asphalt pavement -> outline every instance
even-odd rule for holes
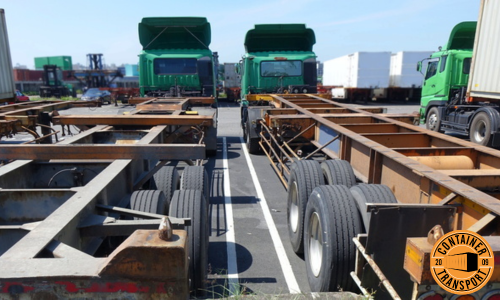
[[[209,280],[209,295],[214,297],[226,296],[230,293],[247,293],[259,295],[307,294],[311,292],[308,284],[304,258],[295,254],[290,245],[287,226],[287,191],[272,168],[266,155],[249,155],[243,143],[240,122],[240,107],[233,103],[221,102],[219,106],[218,141],[219,148],[215,162],[212,158],[205,164],[212,175],[212,187],[210,205],[212,220],[209,254],[210,271]],[[412,113],[418,111],[419,105],[405,105],[370,103],[369,106],[381,106],[387,108],[387,113]],[[223,159],[227,157],[227,167]],[[232,266],[236,261],[236,269]]]

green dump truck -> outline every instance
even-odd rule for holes
[[[143,48],[139,56],[139,80],[141,96],[160,97],[216,97],[216,77],[215,68],[217,64],[217,53],[211,51],[209,47],[211,40],[211,29],[210,24],[205,17],[148,17],[142,19],[138,27],[140,42]]]
[[[312,50],[315,40],[315,32],[304,24],[261,24],[247,32],[245,40],[245,48],[246,52],[240,64],[240,72],[242,76],[241,83],[243,97],[248,94],[283,93],[316,93],[317,85],[316,56]]]
[[[291,93],[296,94],[317,93],[317,66],[316,57],[312,47],[316,43],[314,31],[303,24],[261,24],[248,31],[245,38],[245,55],[237,67],[237,71],[241,76],[241,107],[242,125],[248,149],[252,153],[257,152],[259,148],[258,143],[260,130],[255,125],[254,121],[260,117],[261,108],[269,104],[264,101],[249,101],[248,94],[286,94]],[[248,109],[252,106],[259,106],[259,109]]]
[[[493,1],[483,1],[484,5],[480,13],[478,22],[463,22],[456,25],[451,32],[447,45],[431,55],[423,83],[420,113],[420,122],[431,130],[469,136],[471,141],[481,145],[496,147],[500,147],[500,86],[497,79],[499,75],[497,52],[491,49],[498,49],[499,45],[498,32],[500,21],[496,16],[499,12]],[[416,69],[422,69],[420,62]]]

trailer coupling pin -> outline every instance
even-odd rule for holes
[[[167,241],[171,240],[172,236],[172,225],[168,217],[163,217],[159,227],[159,238],[162,240]]]

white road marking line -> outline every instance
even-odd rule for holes
[[[257,196],[260,200],[259,202],[261,206],[276,252],[289,290],[292,294],[301,292],[285,250],[273,219],[255,170],[244,141],[240,136],[241,146],[245,155],[252,179],[257,192]]]
[[[227,156],[227,148],[226,137],[223,137],[223,158],[224,180],[224,195],[225,201],[226,223],[226,233],[227,259],[227,263],[228,269],[227,273],[228,279],[228,288],[231,294],[235,294],[238,288],[239,283],[238,280],[238,274],[236,254],[235,245],[235,233],[233,216],[230,185],[229,172]]]

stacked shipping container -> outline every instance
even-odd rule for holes
[[[72,70],[72,57],[70,56],[53,56],[51,57],[35,57],[35,69],[39,70],[43,70],[43,66],[46,65],[56,65],[62,69],[60,70]]]

